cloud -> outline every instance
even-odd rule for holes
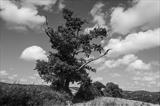
[[[94,83],[96,81],[102,81],[104,79],[101,77],[97,77],[93,79]]]
[[[129,64],[129,68],[134,69],[143,70],[147,70],[151,69],[151,64],[147,64],[143,62],[144,61],[137,59],[139,60],[134,61],[133,63]]]
[[[19,7],[14,3],[8,0],[1,0],[0,3],[0,10],[1,8],[0,14],[0,18],[1,18],[5,21],[6,21],[9,27],[15,29],[13,28],[18,29],[23,29],[23,30],[28,28],[32,28],[31,29],[40,27],[40,25],[42,25],[45,21],[46,20],[44,16],[38,15],[38,10],[36,9],[31,8],[27,7]]]
[[[106,50],[109,48],[113,49],[110,51],[110,55],[111,57],[113,56],[117,56],[127,54],[133,53],[143,50],[153,48],[160,46],[160,28],[157,29],[153,30],[149,30],[145,32],[142,32],[130,34],[123,39],[118,39],[120,38],[114,39],[110,39],[108,45],[107,45],[103,48]]]
[[[136,74],[137,75],[132,78],[135,82],[139,81],[137,82],[144,82],[142,83],[147,82],[149,84],[157,84],[159,82],[160,76],[160,72],[138,72],[140,73]]]
[[[65,3],[64,5],[63,0],[24,0],[17,1],[5,0],[0,0],[0,18],[1,18],[6,22],[9,29],[23,30],[32,29],[37,29],[41,28],[41,26],[46,20],[45,16],[41,15],[39,15],[39,7],[43,7],[44,10],[51,10],[53,5],[57,4],[58,1],[59,1],[58,6],[59,9],[63,9],[65,7]]]
[[[44,7],[44,10],[48,10],[52,8],[51,7],[55,4],[57,4],[55,3],[59,0],[22,0],[21,4],[24,6],[26,6],[32,8],[37,8],[37,6],[41,6]]]
[[[106,67],[113,68],[123,65],[128,65],[133,62],[137,60],[138,57],[134,56],[136,55],[130,54],[128,55],[126,55],[119,59],[115,60],[108,60],[104,62],[106,63],[104,63]]]
[[[18,81],[20,81],[20,83],[24,84],[28,84],[27,83],[28,80],[24,78],[22,78]]]
[[[105,58],[101,57],[103,58],[99,58],[98,60],[93,61],[94,64],[98,64],[104,62],[105,62]]]
[[[120,77],[121,75],[117,73],[111,73],[110,76],[115,77]]]
[[[103,13],[102,12],[102,7],[105,5],[102,3],[97,3],[97,5],[96,3],[92,9],[91,9],[90,13],[93,17],[93,20],[92,21],[97,24],[100,25],[105,25],[105,19],[104,18],[105,14]]]
[[[33,46],[29,47],[25,49],[24,50],[21,55],[20,58],[26,60],[30,61],[35,60],[43,60],[47,61],[47,58],[46,51],[44,51],[41,47],[37,46]]]
[[[26,6],[32,8],[37,8],[37,6],[39,6],[43,7],[44,10],[49,11],[47,10],[52,11],[52,7],[53,5],[57,5],[59,10],[61,10],[67,5],[64,4],[64,0],[22,0],[22,3],[20,3],[24,6]]]
[[[141,27],[146,29],[153,28],[160,26],[160,20],[159,22],[160,14],[160,0],[138,0],[138,3],[132,7],[126,10],[123,9],[125,8],[119,7],[115,8],[112,13],[111,16],[110,24],[112,28],[113,32],[121,33],[122,34],[126,34],[134,30],[138,27]]]
[[[100,26],[101,27],[108,29],[107,25],[106,27],[106,24],[105,15],[106,17],[105,13],[102,12],[102,8],[104,7],[104,4],[100,2],[98,3],[96,3],[91,10],[90,13],[91,14],[93,18],[92,23],[96,24],[92,27],[87,27],[84,32],[87,33],[91,32],[89,31],[92,30],[95,28]]]
[[[17,74],[13,74],[13,75],[8,76],[8,79],[13,80],[18,76]]]
[[[138,58],[138,57],[132,54],[128,54],[130,55],[126,55],[121,58],[120,58],[116,60],[109,60],[105,61],[103,65],[99,68],[98,69],[98,70],[102,70],[106,68],[116,68],[122,66],[126,66],[127,68],[125,69],[130,70],[147,70],[151,69],[151,63],[148,63],[148,64],[139,59]]]
[[[7,76],[8,74],[9,73],[5,70],[1,70],[0,72],[0,76]]]
[[[64,0],[59,0],[59,5],[58,6],[59,10],[61,10],[67,6],[64,4]]]

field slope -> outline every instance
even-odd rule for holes
[[[143,102],[131,100],[128,100],[119,98],[105,97],[100,97],[102,98],[98,98],[94,100],[88,102],[75,104],[72,106],[160,106],[159,104],[154,104]]]

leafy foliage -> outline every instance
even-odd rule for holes
[[[110,82],[106,84],[106,87],[105,92],[108,94],[112,97],[118,97],[122,98],[122,93],[123,93],[122,89],[120,89],[118,85],[111,82]]]
[[[102,97],[103,96],[104,96],[103,90],[105,89],[105,84],[104,86],[101,82],[97,81],[93,83],[94,87],[96,87],[100,93]]]
[[[34,85],[30,85],[12,84],[0,83],[0,105],[3,106],[49,106],[56,105],[65,106],[65,101],[68,100],[69,100],[69,96],[66,94],[58,92],[53,91],[52,89],[46,86]]]
[[[74,97],[73,101],[74,103],[88,101],[93,99],[97,97],[100,97],[101,95],[101,94],[97,88],[91,83],[83,83],[80,87],[78,91]]]
[[[60,25],[57,29],[55,29],[51,27],[46,22],[45,31],[47,36],[49,37],[51,45],[52,51],[50,51],[48,57],[48,61],[44,61],[38,60],[35,68],[38,72],[41,78],[45,80],[47,82],[51,82],[53,87],[56,89],[63,89],[68,92],[70,92],[69,87],[69,83],[72,82],[72,83],[76,82],[81,83],[81,84],[90,80],[89,76],[88,75],[88,71],[92,71],[95,72],[95,69],[86,64],[88,60],[84,60],[90,56],[92,52],[96,52],[96,51],[100,53],[103,51],[101,44],[97,44],[93,42],[92,41],[99,38],[102,40],[103,38],[107,36],[107,32],[105,28],[96,28],[88,34],[84,34],[82,27],[86,22],[86,21],[79,18],[73,16],[73,12],[69,10],[65,9],[63,11],[63,18],[65,19],[65,23],[64,25]]]

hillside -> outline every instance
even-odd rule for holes
[[[160,92],[155,92],[141,91],[123,91],[123,98],[128,99],[140,101],[152,103],[156,104],[160,104]]]
[[[23,104],[23,106],[65,106],[67,101],[69,100],[69,96],[67,94],[58,92],[57,91],[53,91],[49,86],[45,85],[34,85],[16,84],[12,84],[4,83],[0,82],[0,106],[19,106]],[[138,91],[123,91],[123,97],[121,97],[125,99],[118,98],[106,97],[100,97],[96,99],[85,103],[75,104],[73,105],[76,106],[119,106],[160,106],[156,104],[160,104],[160,92],[156,92]],[[76,87],[72,87],[70,88],[73,93],[76,93],[79,88]],[[131,100],[126,100],[126,99],[130,99]],[[133,100],[138,100],[136,101]]]
[[[0,82],[0,106],[65,106],[66,102],[66,101],[69,97],[64,93],[56,92],[58,91],[53,91],[50,87],[43,85],[32,85],[14,84],[9,84]]]
[[[84,103],[80,103],[72,105],[74,106],[160,106],[160,105],[156,104],[154,104],[143,102],[131,100],[129,100],[118,98],[104,97],[100,97],[102,98],[98,98],[94,100]]]

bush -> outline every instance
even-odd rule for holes
[[[117,97],[122,98],[122,93],[123,93],[122,89],[120,89],[118,85],[111,82],[107,83],[106,86],[105,91],[106,95],[113,97]]]
[[[37,86],[21,85],[15,84],[17,85],[7,85],[1,86],[0,84],[0,105],[3,106],[42,106],[46,105],[52,106],[52,104],[58,104],[62,106],[65,106],[65,101],[69,99],[69,96],[63,93],[61,93],[54,91],[47,86]]]
[[[93,86],[96,87],[101,95],[99,96],[104,96],[103,89],[105,89],[105,84],[104,86],[101,82],[97,81],[93,83]]]
[[[91,84],[82,84],[79,89],[75,96],[74,95],[73,103],[77,103],[91,100],[97,97],[98,97],[102,96],[100,90],[98,90],[98,88],[101,89],[99,87],[101,86],[98,86],[102,84],[98,83],[94,84],[90,83]]]

